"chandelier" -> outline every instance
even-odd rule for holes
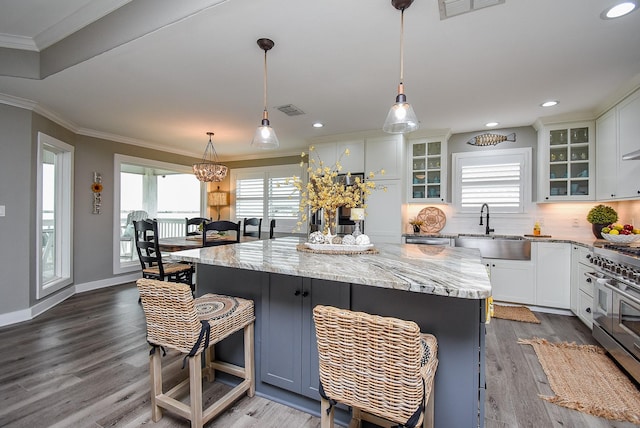
[[[212,132],[206,132],[209,137],[209,141],[207,145],[201,161],[200,163],[193,164],[193,172],[198,180],[204,182],[219,182],[225,179],[228,171],[228,167],[219,163],[217,154],[213,146],[211,138],[215,134]]]

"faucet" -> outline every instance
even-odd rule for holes
[[[481,210],[480,221],[479,225],[483,225],[483,213],[486,206],[486,225],[485,234],[489,236],[490,232],[494,232],[495,230],[490,228],[489,223],[489,207],[487,203],[483,203]]]

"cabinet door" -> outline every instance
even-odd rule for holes
[[[364,143],[363,139],[358,141],[340,142],[337,143],[336,151],[337,149],[336,155],[342,166],[340,173],[361,173],[365,171],[364,162]],[[349,155],[345,155],[345,150],[349,149]]]
[[[302,334],[302,394],[310,398],[318,400],[321,399],[318,392],[319,380],[319,365],[315,329],[312,312],[314,307],[318,305],[325,305],[348,309],[350,308],[350,284],[338,282],[305,278],[304,280]]]
[[[506,260],[484,259],[485,264],[489,270],[493,300],[500,301],[527,304],[535,304],[535,295],[534,270],[531,261],[512,261]]]
[[[535,242],[531,245],[535,247],[536,283],[536,299],[535,304],[555,308],[566,309],[570,309],[570,297],[571,249],[570,244],[562,243],[555,243]]]
[[[322,161],[324,165],[330,167],[330,168],[334,166],[338,158],[337,155],[337,147],[336,143],[324,143],[320,144],[314,145],[314,151],[309,151],[310,161],[313,160],[316,162],[311,166],[320,167],[320,161]]]
[[[578,298],[578,310],[577,315],[589,328],[593,328],[593,320],[592,311],[593,301],[593,297],[582,291],[579,291]]]
[[[640,160],[621,160],[622,156],[633,151],[640,149],[640,91],[637,91],[617,106],[618,118],[619,153],[618,172],[618,186],[617,197],[620,198],[640,197]],[[615,164],[610,165],[613,168]]]
[[[401,243],[402,227],[401,209],[402,203],[401,180],[375,180],[377,186],[386,188],[386,190],[379,188],[371,193],[366,202],[366,217],[364,223],[364,233],[368,235],[371,239],[372,243],[380,242],[395,243]]]
[[[402,167],[403,151],[403,137],[401,134],[382,138],[373,138],[367,139],[365,147],[365,173],[374,172],[376,175],[376,179],[384,179],[388,180],[401,178],[403,169]],[[385,176],[379,175],[379,170],[385,170]]]
[[[303,279],[299,277],[275,274],[270,274],[269,284],[262,300],[263,313],[261,353],[261,381],[295,392],[300,392],[302,375],[301,369],[302,335],[302,307]]]
[[[447,169],[447,146],[445,137],[433,140],[429,139],[412,141],[407,148],[409,190],[407,198],[408,202],[445,202],[447,181],[446,173]]]
[[[545,137],[542,141],[541,151],[545,174],[543,182],[542,195],[545,201],[574,200],[594,200],[595,196],[595,180],[593,157],[593,141],[594,137],[593,122],[580,122],[544,128]]]
[[[617,149],[617,136],[616,113],[615,108],[600,117],[596,122],[596,170],[597,174],[596,189],[596,200],[605,200],[615,198],[617,190],[617,168],[614,166],[617,165],[619,155]]]

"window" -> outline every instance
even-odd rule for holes
[[[54,138],[42,133],[38,133],[37,176],[37,206],[38,214],[37,221],[36,248],[40,248],[40,257],[37,257],[37,284],[36,293],[38,300],[68,285],[73,282],[72,270],[73,173],[74,147]]]
[[[507,150],[495,150],[477,153],[473,152],[454,153],[452,157],[453,163],[454,179],[452,184],[454,204],[459,212],[477,212],[483,203],[489,204],[492,213],[521,213],[525,211],[525,206],[531,195],[531,149],[511,149]]]
[[[130,220],[138,220],[144,218],[154,218],[158,220],[160,237],[182,236],[185,232],[185,217],[203,217],[206,210],[205,186],[195,178],[189,166],[178,165],[115,154],[114,171],[114,220],[114,242],[113,255],[114,273],[129,272],[139,268],[133,237],[133,224]]]
[[[297,164],[284,166],[236,169],[231,171],[232,190],[235,194],[235,202],[232,208],[232,215],[236,221],[252,217],[263,218],[263,225],[268,223],[271,219],[276,219],[276,230],[289,232],[295,230],[299,217],[299,211],[300,195],[293,185],[285,183],[288,178],[301,175],[302,171],[301,166]]]

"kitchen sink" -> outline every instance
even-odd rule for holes
[[[454,239],[454,247],[479,248],[482,258],[513,260],[531,260],[531,241],[525,239],[519,236],[503,236],[462,234]]]

